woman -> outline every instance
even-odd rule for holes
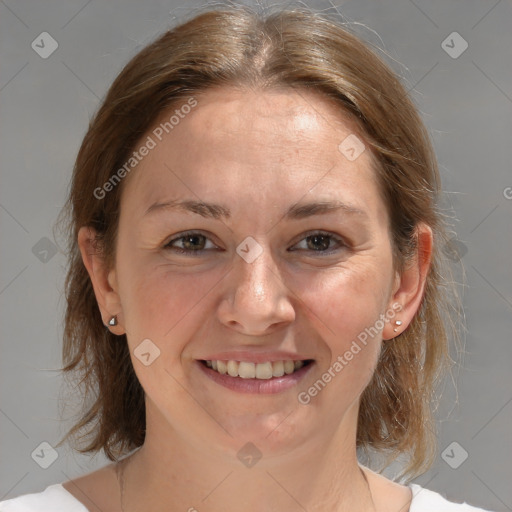
[[[483,509],[453,503],[418,485],[393,482],[360,463],[358,455],[386,454],[388,462],[407,456],[403,474],[408,480],[429,468],[435,453],[431,407],[434,383],[448,364],[445,272],[439,248],[446,238],[444,222],[437,209],[440,181],[435,159],[423,124],[398,79],[359,39],[335,22],[304,10],[282,11],[262,19],[246,7],[206,12],[167,33],[135,56],[116,79],[86,135],[77,158],[68,204],[70,248],[64,342],[64,370],[79,377],[93,401],[68,436],[87,440],[80,452],[104,451],[113,463],[89,474],[1,504],[0,510],[133,511],[301,510],[314,511],[474,511]]]

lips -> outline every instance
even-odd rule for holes
[[[295,354],[283,353],[284,352],[270,354],[238,352],[212,355],[206,359],[196,360],[197,367],[210,379],[224,387],[240,393],[269,394],[278,393],[294,387],[311,369],[316,361],[309,359],[301,358]]]

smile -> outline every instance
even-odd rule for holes
[[[313,366],[313,359],[295,361],[289,360],[258,362],[254,362],[230,360],[198,360],[199,366],[208,377],[217,383],[234,391],[245,393],[272,394],[286,390],[296,385]]]
[[[212,361],[205,361],[205,365],[223,375],[228,375],[232,377],[240,377],[246,379],[254,378],[258,379],[267,380],[276,377],[280,377],[291,374],[303,367],[304,365],[309,363],[309,360],[303,361],[294,361],[290,360],[270,362],[256,363],[250,362],[229,360],[229,361],[214,360]]]

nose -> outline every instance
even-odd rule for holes
[[[224,291],[225,296],[220,303],[218,309],[218,318],[225,325],[245,335],[258,336],[266,335],[292,322],[295,318],[295,309],[290,299],[293,295],[291,291],[282,280],[280,272],[267,246],[253,262],[249,263],[236,254],[235,257],[233,270],[228,274]]]

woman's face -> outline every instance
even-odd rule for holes
[[[368,147],[364,149],[351,126],[331,103],[311,93],[291,91],[253,92],[225,88],[196,95],[197,106],[179,110],[179,122],[166,132],[159,123],[142,140],[156,143],[126,179],[122,197],[115,267],[108,278],[119,299],[119,323],[126,332],[135,370],[146,395],[148,428],[171,433],[212,450],[238,449],[249,440],[263,452],[270,450],[275,454],[300,447],[317,445],[333,435],[355,435],[358,399],[371,378],[380,352],[384,315],[392,316],[396,285],[388,227],[388,214],[379,193]],[[279,376],[296,365],[279,361],[311,361],[299,370]],[[161,118],[163,124],[175,113],[174,109]]]

